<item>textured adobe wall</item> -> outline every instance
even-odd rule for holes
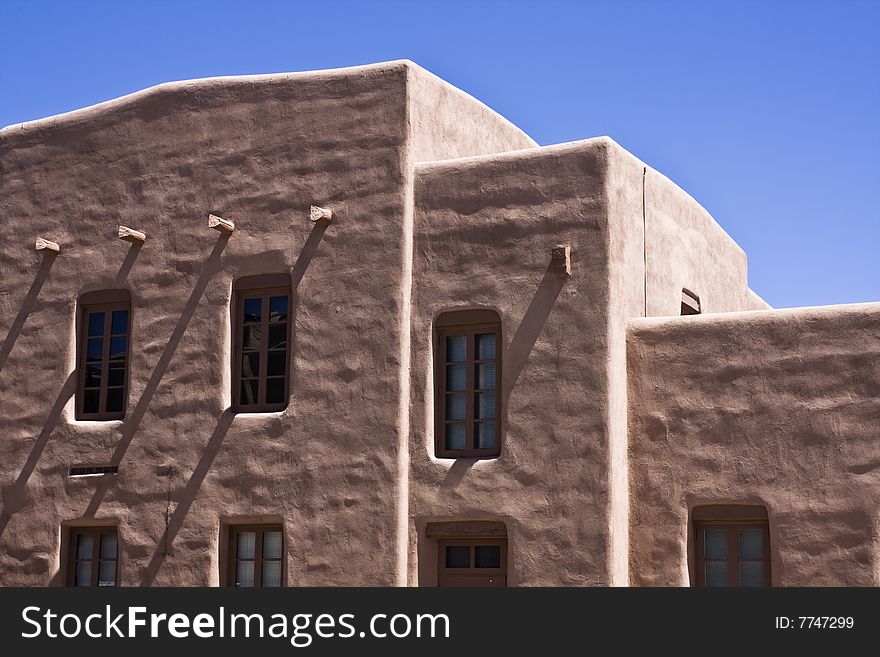
[[[410,97],[410,120],[412,135],[410,151],[413,162],[422,162],[469,156],[489,154],[536,147],[537,143],[508,120],[465,92],[447,83],[427,70],[410,63],[408,86]]]
[[[880,456],[878,426],[880,415],[880,303],[668,319],[633,320],[630,324],[628,349],[632,518],[631,542],[632,584],[637,585],[688,585],[689,508],[704,503],[764,503],[769,513],[773,585],[880,585]]]
[[[436,585],[436,544],[424,536],[426,522],[452,520],[499,520],[506,523],[509,539],[508,585],[608,584],[607,373],[607,235],[605,177],[607,141],[590,141],[417,167],[415,187],[415,252],[413,281],[410,530],[410,584]],[[481,307],[495,309],[502,318],[504,426],[501,457],[487,460],[434,459],[432,331],[433,319],[444,311]],[[558,279],[547,271],[552,245],[570,242],[573,273],[569,279]]]
[[[41,266],[32,246],[36,234],[58,241],[62,248],[16,336],[0,375],[0,396],[4,401],[2,456],[3,517],[0,521],[0,579],[5,585],[58,583],[60,523],[85,517],[114,518],[119,522],[121,583],[216,584],[221,517],[282,517],[287,531],[287,581],[291,584],[389,584],[394,551],[393,488],[395,470],[399,348],[393,316],[398,305],[405,178],[406,67],[394,64],[334,72],[222,79],[171,84],[60,118],[5,129],[0,135],[0,249],[3,274],[0,336],[5,336]],[[290,406],[282,413],[253,416],[228,414],[230,288],[236,276],[287,271],[299,282],[293,313]],[[74,364],[72,332],[79,293],[116,285],[131,288],[134,326],[129,403],[125,422],[73,422],[70,377]],[[68,464],[120,462],[116,478],[67,479]],[[144,230],[149,238],[139,253],[114,237],[117,222]],[[238,229],[227,243],[205,225],[208,210],[235,221]],[[325,232],[307,219],[310,202],[332,207],[336,218]]]

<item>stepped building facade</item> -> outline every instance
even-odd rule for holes
[[[605,136],[542,148],[509,121],[409,61],[329,71],[210,79],[167,84],[69,114],[3,128],[0,137],[0,585],[241,586],[705,586],[880,585],[880,303],[774,310],[748,287],[746,255],[691,196]]]

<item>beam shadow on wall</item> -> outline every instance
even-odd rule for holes
[[[133,242],[130,246],[123,262],[114,280],[117,285],[121,285],[126,279],[132,268],[134,263],[140,252],[144,244],[140,242]]]
[[[203,450],[199,461],[182,491],[177,497],[175,511],[166,520],[166,528],[149,563],[146,568],[140,586],[151,586],[171,549],[174,540],[180,530],[219,451],[235,416],[231,409],[225,409],[221,415],[217,425]],[[290,316],[291,328],[291,348],[295,354],[295,324],[298,301],[297,289],[316,252],[328,225],[326,222],[319,222],[313,228],[298,258],[291,271],[292,299]],[[85,517],[92,517],[99,506],[91,503]],[[293,363],[295,359],[291,357],[291,390],[295,390]],[[169,500],[174,501],[174,495],[169,493]]]
[[[45,251],[36,276],[18,312],[11,325],[8,333],[0,349],[0,372],[2,370],[27,318],[33,309],[40,291],[48,277],[51,268],[57,256],[54,252]]]
[[[166,527],[160,539],[156,550],[146,568],[140,586],[151,586],[168,553],[175,538],[182,526],[206,476],[210,469],[234,419],[235,415],[231,410],[227,409],[221,415],[218,422],[202,452],[198,463],[194,469],[186,485],[177,497],[175,510],[170,516],[166,516]],[[174,494],[170,501],[174,501]]]
[[[0,536],[2,536],[12,516],[27,505],[25,492],[28,481],[34,470],[60,418],[66,404],[75,392],[78,372],[74,371],[68,377],[62,386],[57,398],[48,414],[45,424],[36,440],[28,457],[13,485],[2,489],[2,499],[3,507],[0,513]]]
[[[132,413],[124,419],[121,438],[109,462],[115,465],[120,464],[138,429],[139,425],[151,402],[204,293],[209,282],[220,269],[220,259],[229,239],[229,234],[224,233],[219,236],[210,254],[204,263],[196,284],[182,311],[177,324]],[[84,514],[85,519],[94,517],[102,502],[108,486],[100,486],[96,490]],[[131,250],[128,256],[133,256]]]
[[[569,277],[559,277],[550,272],[549,265],[509,345],[504,353],[502,373],[502,394],[505,416],[509,397],[563,287]],[[465,477],[472,466],[479,459],[469,458],[458,459],[449,469],[441,485],[443,489],[455,489]]]

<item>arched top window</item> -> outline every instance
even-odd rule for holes
[[[80,317],[77,360],[79,372],[76,405],[76,416],[78,420],[106,420],[123,419],[127,405],[131,323],[131,306],[130,293],[124,289],[110,289],[85,293],[80,298]]]
[[[233,364],[233,388],[232,392],[233,408],[238,412],[263,412],[283,410],[288,405],[290,357],[289,348],[290,329],[291,279],[288,273],[244,277],[237,280],[234,285],[235,306]]]
[[[445,313],[436,319],[435,367],[436,455],[441,458],[494,457],[500,454],[501,418],[500,390],[502,341],[500,316],[492,310],[470,310]]]

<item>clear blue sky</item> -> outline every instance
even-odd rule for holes
[[[409,58],[487,103],[544,145],[606,134],[681,185],[705,207],[749,255],[750,285],[776,307],[880,300],[880,1],[644,2],[453,2],[293,2],[250,1],[102,2],[0,0],[0,126],[34,119],[85,106],[166,81],[207,76],[307,70]]]

